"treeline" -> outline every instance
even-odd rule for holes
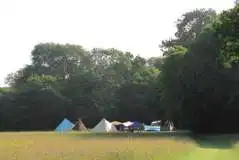
[[[16,73],[9,75],[7,81],[12,87],[10,91],[4,93],[1,99],[1,128],[5,129],[13,129],[50,130],[55,128],[57,123],[66,117],[74,122],[81,117],[87,126],[91,126],[98,122],[103,117],[113,120],[139,120],[150,121],[158,118],[160,113],[158,109],[155,99],[157,99],[153,93],[157,93],[155,86],[159,73],[159,69],[154,66],[154,62],[150,62],[139,56],[134,57],[131,53],[124,53],[115,49],[94,49],[91,51],[84,50],[81,46],[67,44],[65,45],[50,43],[36,45],[32,52],[32,64],[27,66]],[[153,108],[148,108],[151,106],[156,106]]]
[[[184,14],[177,20],[177,31],[174,38],[163,41],[160,46],[163,53],[163,57],[154,57],[148,59],[115,49],[102,49],[96,48],[90,51],[86,50],[79,45],[47,43],[37,44],[32,51],[32,63],[16,72],[9,75],[6,80],[10,87],[0,89],[0,130],[51,130],[55,128],[57,123],[65,117],[73,121],[81,117],[88,127],[95,125],[101,117],[105,117],[110,120],[139,120],[145,123],[158,119],[173,120],[177,129],[188,129],[199,133],[220,132],[239,132],[239,127],[235,126],[239,119],[239,15],[239,5],[218,15],[212,9],[198,9]]]

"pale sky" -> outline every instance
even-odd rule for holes
[[[158,46],[162,40],[173,36],[175,29],[175,22],[180,15],[195,8],[212,8],[219,12],[225,9],[231,8],[234,4],[234,0],[0,0],[0,82],[1,87],[4,83],[4,79],[8,73],[13,72],[21,68],[30,63],[30,55],[31,51],[35,45],[41,42],[46,42],[69,43],[82,45],[85,49],[91,49],[95,47],[109,48],[113,47],[125,51],[129,51],[136,55],[138,54],[144,57],[158,56],[161,54]]]

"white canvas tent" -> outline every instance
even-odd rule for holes
[[[105,132],[117,132],[117,130],[115,126],[104,118],[92,129],[90,130],[93,132],[100,132],[98,133],[102,132],[100,133]]]

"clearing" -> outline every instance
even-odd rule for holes
[[[77,132],[68,133],[40,132],[4,132],[0,134],[0,159],[13,160],[19,159],[20,160],[89,160],[203,160],[224,160],[228,159],[233,160],[237,160],[239,156],[239,146],[234,138],[227,136],[217,136],[205,137],[199,140],[195,140],[188,137],[169,136],[165,136],[153,134],[134,135],[112,134],[75,133]]]

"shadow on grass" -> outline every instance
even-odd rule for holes
[[[193,136],[193,138],[197,145],[202,148],[207,148],[224,149],[228,149],[233,148],[236,143],[237,143],[239,139],[238,140],[238,135],[202,135],[198,136]]]

